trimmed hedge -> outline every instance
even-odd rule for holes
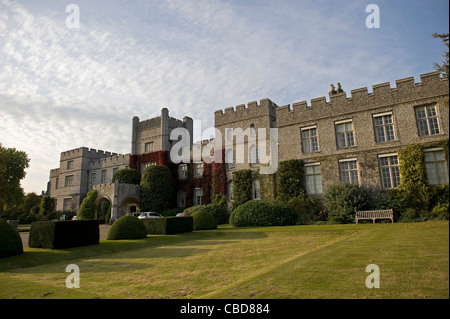
[[[284,204],[276,202],[269,203],[258,200],[251,200],[241,205],[232,212],[230,218],[230,223],[237,227],[258,226],[274,226],[295,225],[297,219],[297,215],[295,211]]]
[[[130,184],[139,185],[141,181],[141,174],[138,170],[130,168],[120,170],[113,176],[112,180],[113,184],[117,179],[119,183]]]
[[[171,209],[174,196],[173,178],[171,170],[166,165],[153,165],[146,168],[142,174],[140,186],[140,195],[139,206],[142,211],[148,211],[161,213],[167,209]]]
[[[134,239],[138,239],[147,237],[147,230],[144,224],[141,220],[134,216],[121,216],[118,220],[114,222],[109,231],[106,239],[109,240]]]
[[[18,255],[23,253],[23,246],[21,238],[18,232],[14,227],[10,225],[2,218],[0,218],[0,258],[13,256]]]
[[[160,235],[167,235],[180,233],[187,232],[191,232],[193,229],[193,217],[189,216],[177,217],[169,216],[171,217],[155,218],[143,219],[142,221],[146,228],[147,234]]]
[[[29,237],[29,247],[36,248],[62,249],[90,245],[99,244],[99,222],[96,220],[78,220],[74,221],[50,221],[32,222]]]
[[[194,224],[194,230],[205,230],[216,229],[217,225],[216,220],[212,214],[212,213],[204,209],[201,209],[191,214],[193,218]]]
[[[211,204],[198,206],[193,206],[189,208],[184,210],[184,212],[191,213],[192,213],[196,212],[200,210],[204,210],[209,212],[214,216],[217,225],[223,224],[227,224],[229,219],[229,214],[226,206],[222,204],[212,203]]]

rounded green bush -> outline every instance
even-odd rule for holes
[[[204,209],[199,209],[201,210],[196,211],[191,215],[193,218],[194,223],[193,224],[193,229],[196,230],[203,230],[216,229],[217,225],[216,220],[212,213]]]
[[[23,253],[23,246],[21,238],[18,232],[2,218],[0,218],[0,258],[18,255]]]
[[[275,202],[269,203],[257,200],[251,200],[237,207],[231,214],[230,219],[230,223],[237,227],[258,226],[274,226],[295,225],[297,217],[297,215],[295,211],[284,204]]]
[[[147,232],[146,228],[144,224],[141,220],[134,216],[122,216],[118,220],[114,222],[109,231],[106,240],[134,239],[144,238],[147,236]]]

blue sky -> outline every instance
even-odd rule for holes
[[[448,32],[449,18],[449,4],[447,0],[413,1],[395,0],[385,1],[239,0],[182,0],[114,1],[96,0],[46,1],[34,0],[20,1],[0,0],[0,143],[7,147],[13,147],[27,152],[31,161],[26,177],[22,182],[25,192],[37,192],[46,189],[50,169],[59,167],[59,152],[84,146],[121,153],[129,153],[131,148],[131,118],[138,115],[143,120],[160,114],[161,108],[167,107],[174,118],[188,116],[200,121],[203,129],[214,125],[213,116],[215,110],[268,98],[280,106],[328,95],[330,84],[340,82],[349,97],[351,90],[367,87],[371,93],[372,85],[388,82],[395,88],[395,80],[412,76],[419,82],[421,74],[434,71],[432,62],[442,62],[445,45],[430,34]],[[72,3],[80,8],[80,29],[71,29],[66,26],[66,6]],[[367,29],[365,21],[368,14],[365,10],[368,4],[377,4],[380,10],[380,28]]]

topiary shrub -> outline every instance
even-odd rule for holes
[[[276,226],[293,225],[296,223],[297,215],[294,210],[288,207],[287,205],[277,201],[270,202],[265,202],[257,200],[251,200],[241,205],[232,212],[230,216],[230,223],[237,227],[256,226]]]
[[[149,211],[161,213],[166,210],[172,208],[172,204],[174,196],[173,180],[171,171],[166,165],[152,165],[145,169],[142,175],[140,186],[140,197],[139,206],[142,211]]]
[[[329,221],[339,223],[349,223],[353,222],[357,211],[362,210],[369,204],[369,197],[366,190],[358,185],[347,183],[338,183],[328,187],[328,188],[324,195],[324,202],[328,212],[328,217]]]
[[[88,193],[86,198],[85,198],[80,206],[79,211],[78,209],[77,218],[80,220],[84,220],[95,219],[96,209],[95,201],[96,201],[98,195],[97,190],[93,190]]]
[[[18,232],[2,218],[0,218],[0,258],[13,256],[18,255],[23,253],[23,246],[21,238]]]
[[[215,229],[217,228],[217,224],[215,219],[213,215],[208,211],[204,209],[201,209],[191,214],[193,221],[193,229],[196,230],[204,230]]]
[[[135,169],[129,168],[125,169],[123,169],[118,171],[113,177],[112,181],[113,183],[117,180],[119,183],[130,184],[139,185],[141,181],[141,175],[139,171]]]
[[[134,239],[145,238],[147,235],[147,230],[144,224],[141,220],[134,216],[121,216],[118,220],[114,222],[109,231],[106,239],[109,240]]]

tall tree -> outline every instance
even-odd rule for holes
[[[440,71],[444,76],[448,78],[449,76],[449,50],[448,52],[449,44],[449,33],[444,33],[440,34],[436,33],[431,34],[435,38],[441,38],[448,50],[443,52],[444,60],[442,61],[442,65],[437,64],[439,63],[434,63],[434,67],[435,69]]]
[[[0,143],[0,211],[2,211],[5,205],[13,205],[22,201],[24,194],[23,190],[20,185],[20,181],[24,178],[26,174],[25,169],[29,167],[29,160],[27,155],[24,151],[19,151],[14,148],[9,148],[3,147]]]

